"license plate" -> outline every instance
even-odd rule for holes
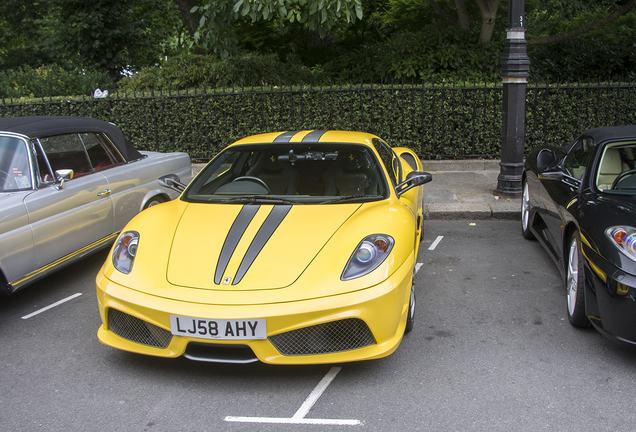
[[[239,340],[267,339],[266,323],[266,319],[209,319],[170,315],[171,333],[175,335],[187,336],[206,339]]]

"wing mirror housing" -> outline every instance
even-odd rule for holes
[[[65,181],[73,179],[74,175],[74,171],[70,169],[63,169],[59,170],[55,171],[56,178],[60,183],[56,187],[57,190],[63,190],[64,188]]]
[[[556,155],[554,151],[550,149],[542,149],[537,156],[536,163],[538,172],[544,172],[549,168],[555,165],[557,159]]]
[[[432,176],[430,173],[421,171],[412,171],[406,175],[406,180],[402,182],[395,187],[396,192],[399,197],[404,193],[414,187],[419,186],[432,181]]]
[[[160,185],[174,190],[181,193],[185,190],[186,186],[185,184],[181,182],[179,177],[175,174],[169,174],[163,176],[158,179]]]

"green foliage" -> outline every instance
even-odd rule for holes
[[[636,11],[625,15],[609,25],[577,37],[547,45],[530,46],[528,53],[531,60],[530,72],[533,80],[560,79],[564,81],[585,79],[591,77],[634,79],[636,75],[636,46],[633,42],[636,38]],[[571,23],[562,27],[566,30],[577,27],[600,16],[597,14],[592,17],[576,17],[576,24]]]
[[[59,47],[59,54],[64,59],[81,65],[86,68],[97,69],[108,73],[115,80],[123,71],[153,64],[166,53],[169,38],[177,31],[173,20],[179,16],[176,5],[162,0],[140,0],[123,2],[119,0],[48,0],[55,8],[56,13],[53,28]]]
[[[234,9],[234,0],[213,0],[209,1],[204,1],[202,6],[196,6],[192,8],[191,13],[198,12],[201,16],[198,29],[194,35],[194,40],[200,46],[224,59],[231,54],[236,54],[238,42],[232,28],[234,21],[238,19],[239,15]]]
[[[242,86],[252,86],[306,83],[313,81],[312,73],[299,63],[291,59],[286,63],[281,63],[276,55],[258,56],[254,55],[234,56],[223,60],[219,60],[212,56],[202,56],[191,54],[179,55],[161,63],[160,67],[147,68],[132,77],[122,79],[119,83],[122,89],[131,90],[170,88]]]
[[[38,67],[53,62],[55,56],[51,49],[51,35],[48,33],[46,23],[51,10],[49,5],[46,1],[34,0],[3,0],[0,4],[0,70],[16,68],[20,66],[27,66]]]
[[[0,97],[9,98],[34,97],[45,97],[69,95],[91,95],[96,88],[106,89],[115,86],[108,75],[102,72],[93,72],[77,70],[67,71],[56,65],[50,65],[37,68],[25,66],[7,71],[0,71]]]
[[[485,79],[493,79],[500,76],[501,68],[499,63],[503,52],[503,43],[498,41],[485,46],[476,42],[475,33],[466,33],[454,28],[447,28],[446,30],[435,33],[425,31],[394,34],[387,42],[369,45],[341,56],[320,68],[323,74],[346,80],[356,80],[373,81],[404,78],[437,82],[456,80],[481,81]]]
[[[311,29],[318,30],[324,35],[327,29],[334,27],[338,21],[343,20],[351,22],[362,18],[362,5],[361,0],[237,0],[234,6],[234,11],[245,17],[250,17],[253,22],[272,19],[276,15],[292,23],[297,22],[305,24]]]
[[[431,85],[409,84],[352,85],[275,87],[242,90],[234,88],[218,88],[184,92],[170,91],[136,94],[113,94],[107,99],[66,99],[59,101],[0,105],[0,116],[35,115],[78,115],[98,118],[116,123],[138,149],[158,151],[187,151],[193,159],[208,159],[235,140],[255,133],[290,130],[333,129],[367,131],[383,137],[392,145],[410,147],[424,159],[481,158],[498,158],[501,151],[503,88],[492,83]],[[527,92],[526,149],[545,144],[565,145],[587,128],[635,123],[636,87],[606,83],[593,83],[589,85],[530,85]]]
[[[237,54],[239,42],[234,31],[235,24],[243,19],[249,20],[253,23],[279,20],[290,24],[299,23],[319,32],[323,36],[339,22],[343,21],[349,23],[362,18],[362,11],[361,0],[202,0],[200,5],[193,7],[191,12],[200,14],[199,28],[194,35],[194,39],[200,46],[224,59],[233,54]]]

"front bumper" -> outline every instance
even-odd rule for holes
[[[146,294],[112,282],[100,272],[96,280],[98,303],[103,325],[98,329],[98,338],[102,343],[120,349],[142,354],[172,358],[184,355],[191,359],[216,362],[245,363],[257,360],[273,364],[314,364],[337,363],[380,358],[390,355],[398,347],[404,332],[411,286],[413,262],[409,260],[381,284],[358,291],[334,296],[286,303],[253,305],[219,305],[185,302]],[[170,315],[175,315],[214,319],[246,319],[265,318],[267,325],[267,339],[253,340],[211,340],[170,334]],[[121,319],[122,313],[128,322],[140,327],[145,335],[132,337],[129,333],[113,327],[109,321],[114,315]],[[281,349],[281,341],[297,340],[301,340],[294,349]],[[146,342],[145,336],[159,337],[163,343]],[[335,337],[337,341],[330,353],[329,344]],[[307,342],[316,334],[316,344]],[[313,348],[302,348],[311,344]]]
[[[636,344],[636,276],[625,272],[607,261],[590,249],[585,247],[584,254],[586,261],[586,313],[593,326],[605,336],[627,343]]]

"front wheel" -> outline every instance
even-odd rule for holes
[[[530,222],[530,214],[531,210],[530,199],[529,191],[527,182],[524,181],[523,186],[523,192],[521,206],[521,211],[522,233],[523,237],[529,240],[534,240],[535,238],[534,234],[529,230]]]
[[[578,231],[575,231],[570,238],[570,243],[568,255],[567,272],[567,301],[568,317],[571,324],[577,327],[586,327],[590,325],[585,311],[585,283],[583,259],[580,244],[580,236]]]

